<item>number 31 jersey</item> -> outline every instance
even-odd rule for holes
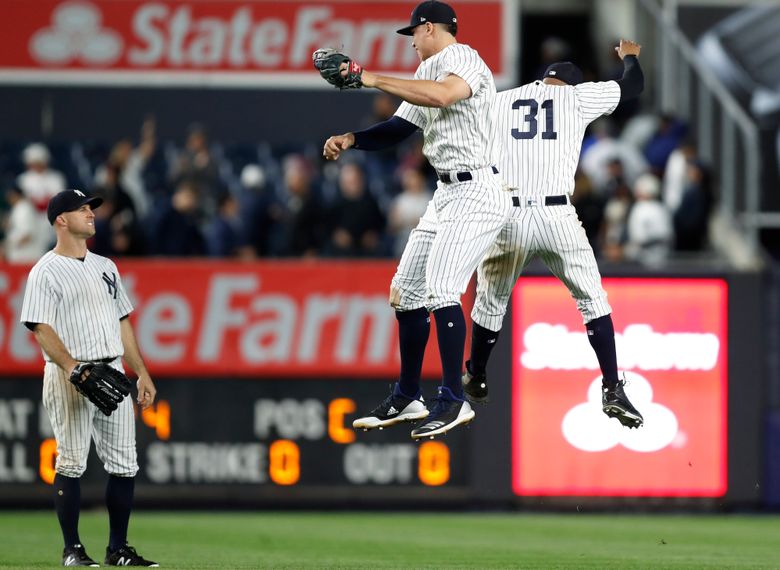
[[[620,86],[614,81],[582,83],[576,86],[544,84],[541,80],[512,89],[497,93],[495,100],[497,111],[497,136],[501,139],[503,156],[499,164],[499,171],[509,186],[520,191],[521,195],[550,195],[571,194],[574,189],[574,179],[584,135],[588,124],[600,116],[612,113],[620,101]]]

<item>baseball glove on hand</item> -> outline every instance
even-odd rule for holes
[[[133,383],[123,374],[107,364],[88,362],[78,364],[70,376],[70,380],[78,391],[92,402],[104,415],[109,416],[117,409],[120,402],[129,394]]]
[[[361,78],[363,70],[362,66],[353,61],[347,56],[331,48],[317,49],[312,56],[314,65],[321,75],[327,82],[340,89],[358,89],[363,86]],[[342,70],[342,64],[346,64],[346,67]],[[346,71],[343,75],[341,71]]]

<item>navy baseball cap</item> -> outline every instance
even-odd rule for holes
[[[52,226],[58,216],[63,213],[77,210],[85,204],[89,204],[93,210],[100,206],[103,202],[103,199],[99,197],[92,197],[77,189],[69,189],[58,193],[50,199],[47,208],[47,217]]]
[[[583,81],[583,72],[574,64],[565,60],[565,62],[557,62],[550,65],[546,70],[544,74],[544,78],[553,78],[564,82],[569,85],[577,85]]]
[[[453,24],[457,30],[457,18],[453,8],[446,3],[434,0],[426,0],[415,7],[411,16],[410,25],[404,28],[397,30],[397,34],[412,36],[414,28],[427,22],[446,24]]]

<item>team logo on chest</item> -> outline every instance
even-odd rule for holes
[[[110,277],[106,272],[102,272],[102,277],[103,281],[107,284],[109,296],[110,294],[115,300],[117,296],[117,279],[116,274],[112,272]]]

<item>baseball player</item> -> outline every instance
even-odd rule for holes
[[[496,167],[494,111],[495,87],[491,71],[473,48],[457,42],[457,18],[452,8],[443,2],[424,1],[412,13],[410,25],[397,32],[410,37],[421,61],[412,81],[372,74],[351,61],[340,64],[341,75],[404,99],[392,118],[360,132],[329,137],[322,152],[327,159],[336,160],[345,149],[378,150],[392,146],[422,128],[424,139],[423,152],[439,176],[436,192],[417,228],[412,233],[391,284],[390,301],[398,319],[401,357],[401,376],[392,393],[375,410],[353,422],[354,428],[380,428],[404,421],[426,420],[411,432],[412,439],[432,437],[473,419],[475,414],[462,392],[461,378],[466,324],[459,301],[475,268],[512,213],[511,200]],[[443,376],[434,407],[428,411],[420,392],[420,373],[430,325],[429,311],[436,321]],[[323,74],[325,60],[318,67]]]
[[[116,265],[110,260],[87,251],[86,240],[95,234],[95,210],[102,202],[101,198],[87,196],[79,190],[65,190],[52,197],[47,206],[47,216],[57,235],[56,245],[35,264],[28,275],[20,319],[31,330],[42,349],[44,360],[43,402],[56,438],[57,455],[54,481],[55,505],[65,544],[62,562],[64,566],[99,566],[87,554],[77,532],[80,507],[80,477],[84,473],[92,438],[109,477],[105,494],[111,530],[104,564],[116,566],[159,566],[140,556],[127,542],[127,531],[133,500],[135,476],[138,470],[136,451],[134,409],[127,390],[107,402],[103,397],[113,389],[108,381],[92,389],[96,382],[104,381],[97,372],[101,367],[130,383],[123,375],[122,356],[137,374],[138,404],[145,409],[155,401],[156,389],[142,359],[128,315],[133,308],[122,284]]]
[[[582,72],[570,61],[550,64],[543,79],[497,94],[496,101],[498,112],[498,132],[504,146],[504,156],[499,166],[512,191],[514,214],[478,268],[477,298],[472,313],[472,348],[463,381],[467,397],[474,402],[486,402],[488,397],[486,373],[487,360],[498,336],[511,292],[520,274],[534,256],[539,256],[555,276],[567,286],[582,316],[590,343],[596,354],[602,372],[603,412],[630,427],[641,427],[643,419],[624,393],[625,380],[619,380],[611,313],[593,251],[570,200],[583,137],[588,124],[600,116],[611,113],[621,101],[637,97],[643,89],[644,79],[638,60],[640,45],[622,39],[616,50],[624,63],[624,74],[620,80],[582,83]]]

